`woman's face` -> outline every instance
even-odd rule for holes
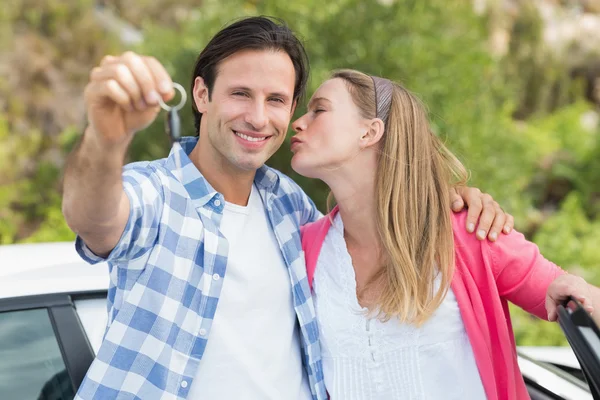
[[[308,105],[307,113],[291,124],[296,133],[291,139],[291,150],[294,154],[291,163],[293,169],[300,174],[312,178],[322,178],[327,171],[338,169],[351,160],[360,152],[361,137],[368,131],[369,121],[362,117],[358,108],[353,101],[345,82],[340,78],[334,78],[324,82],[313,95]]]

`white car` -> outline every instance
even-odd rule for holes
[[[35,400],[72,399],[101,344],[107,319],[106,300],[108,285],[108,268],[106,264],[89,265],[82,260],[75,251],[73,243],[50,243],[0,246],[0,399]],[[532,400],[568,399],[579,400],[594,399],[589,387],[585,382],[558,368],[550,360],[553,349],[519,348],[519,365],[525,379]],[[574,369],[579,367],[570,348],[560,350],[576,363],[570,364]]]

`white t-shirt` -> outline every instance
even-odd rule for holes
[[[220,229],[222,234],[229,240],[229,256],[222,291],[205,351],[188,396],[189,400],[255,399],[259,400],[276,399],[305,400],[311,398],[308,380],[302,363],[299,330],[292,296],[291,281],[277,241],[271,226],[259,193],[253,186],[247,207],[226,203]]]

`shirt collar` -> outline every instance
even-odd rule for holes
[[[197,144],[199,136],[186,136],[181,138],[180,143],[181,147],[174,146],[170,152],[165,165],[167,169],[173,173],[174,177],[182,183],[196,207],[203,207],[216,196],[224,204],[223,195],[216,191],[204,176],[200,172],[192,162],[189,155]],[[258,188],[273,193],[278,189],[279,181],[279,175],[270,167],[263,165],[256,172],[254,182]],[[179,155],[181,163],[181,170],[178,177],[176,170],[177,170],[176,153]]]

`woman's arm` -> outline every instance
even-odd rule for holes
[[[546,296],[551,283],[566,272],[542,256],[537,245],[527,240],[520,232],[514,230],[509,234],[500,236],[496,242],[482,241],[482,253],[486,263],[492,270],[500,296],[542,319],[548,319],[548,312],[546,308]]]
[[[571,296],[579,300],[589,312],[593,311],[592,307],[594,300],[600,305],[600,289],[594,287],[585,282],[583,278],[567,273],[553,263],[542,256],[537,245],[529,241],[519,232],[514,231],[507,235],[502,235],[495,243],[483,242],[484,251],[488,256],[488,264],[492,267],[500,295],[525,310],[543,319],[555,321],[557,306]],[[596,322],[600,320],[596,315]]]

